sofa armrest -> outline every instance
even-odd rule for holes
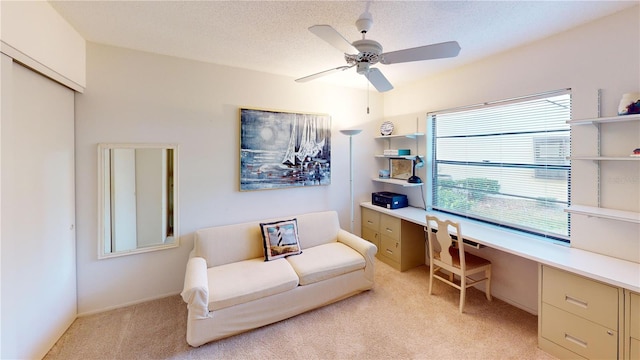
[[[337,240],[342,243],[352,248],[362,254],[365,260],[365,273],[367,277],[373,281],[374,263],[375,256],[378,250],[376,245],[358,236],[348,232],[343,229],[339,229]]]
[[[186,270],[183,290],[181,293],[182,299],[188,304],[189,316],[191,318],[203,319],[208,317],[208,288],[207,267],[206,260],[201,257],[193,257],[188,260]]]

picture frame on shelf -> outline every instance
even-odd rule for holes
[[[412,171],[413,161],[406,159],[390,159],[390,177],[393,179],[408,180],[412,175]]]

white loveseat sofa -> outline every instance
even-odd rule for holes
[[[299,243],[302,253],[266,262],[260,224],[277,219],[206,228],[196,231],[193,250],[187,265],[184,287],[181,296],[188,305],[187,342],[193,347],[282,320],[315,308],[329,304],[372,288],[374,273],[374,259],[377,249],[375,245],[340,228],[337,213],[333,211],[326,211],[286,217],[297,221]]]

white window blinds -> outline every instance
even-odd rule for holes
[[[571,117],[571,99],[569,89],[557,92],[429,114],[432,126],[433,181],[432,208],[439,210],[564,241],[569,239],[569,216],[564,211],[570,201],[570,163],[568,159],[570,148],[570,128],[566,122]]]

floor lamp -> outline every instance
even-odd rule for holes
[[[353,136],[358,134],[363,131],[360,129],[352,129],[348,130],[339,130],[343,134],[349,136],[349,147],[350,169],[350,230],[352,234],[354,231],[354,198],[353,175],[353,167],[352,146],[352,142]]]

